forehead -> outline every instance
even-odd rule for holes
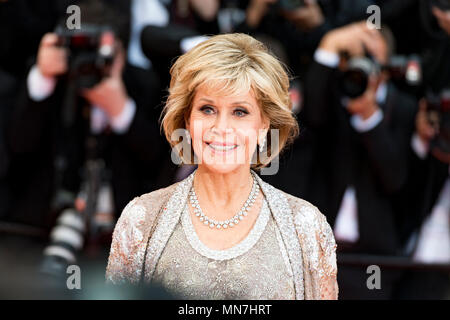
[[[226,85],[217,83],[210,83],[208,84],[203,84],[198,87],[195,92],[194,98],[194,102],[198,102],[202,101],[220,103],[227,103],[246,102],[254,106],[258,106],[257,100],[253,88],[248,89],[246,88],[234,88],[226,87]]]

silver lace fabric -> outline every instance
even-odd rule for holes
[[[193,226],[187,205],[184,209],[181,217],[167,243],[157,264],[153,279],[183,299],[241,299],[258,300],[295,299],[295,291],[292,271],[287,253],[279,230],[265,199],[254,225],[247,236],[235,246],[225,250],[214,250],[209,248],[200,241]],[[218,233],[224,231],[218,229]]]

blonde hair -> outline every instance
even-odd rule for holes
[[[289,78],[285,68],[268,50],[262,43],[248,35],[236,33],[214,36],[196,46],[178,58],[170,70],[171,77],[169,93],[162,115],[162,125],[166,138],[173,148],[179,141],[172,141],[171,136],[176,129],[185,128],[190,115],[192,102],[197,88],[203,84],[217,88],[218,94],[232,95],[238,93],[253,91],[263,114],[270,122],[267,141],[268,158],[263,162],[259,161],[253,168],[259,168],[269,164],[272,159],[279,154],[284,147],[295,139],[299,131],[298,124],[292,112],[292,105],[289,95]],[[279,141],[277,150],[271,153],[270,129],[279,129]],[[187,162],[183,154],[179,154],[183,162]]]

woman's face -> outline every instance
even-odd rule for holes
[[[215,90],[203,84],[196,91],[192,104],[191,112],[186,126],[192,138],[193,147],[199,166],[205,166],[211,171],[219,173],[225,173],[233,171],[243,166],[250,167],[250,163],[257,144],[263,140],[269,126],[268,120],[263,117],[261,110],[252,90],[246,93],[230,96],[219,95]]]

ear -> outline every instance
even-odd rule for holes
[[[263,121],[263,125],[262,127],[259,131],[258,140],[258,144],[259,144],[263,141],[264,137],[266,137],[269,130],[270,124],[270,123],[269,119],[265,117]]]
[[[268,132],[270,127],[270,120],[266,117],[264,117],[263,122],[263,128],[265,132],[264,131],[264,136],[267,135]]]

